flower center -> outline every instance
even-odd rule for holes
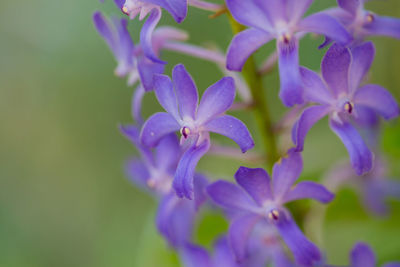
[[[343,106],[343,108],[348,114],[352,114],[352,112],[354,108],[353,102],[352,104],[350,101],[346,101]]]
[[[268,218],[270,221],[275,222],[279,220],[280,216],[280,214],[278,210],[277,209],[273,209],[269,211],[268,214]]]
[[[280,34],[279,41],[280,41],[284,43],[285,44],[289,44],[292,38],[292,37],[289,33],[285,33],[281,35]]]
[[[181,134],[186,140],[188,137],[191,133],[191,130],[187,127],[185,126],[181,128],[180,131]]]
[[[372,13],[368,13],[365,17],[366,23],[372,23],[375,19],[374,15]]]

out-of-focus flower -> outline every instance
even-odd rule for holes
[[[276,163],[273,168],[272,185],[268,174],[262,169],[253,169],[242,167],[235,173],[235,179],[240,187],[232,183],[220,180],[208,186],[207,191],[212,200],[218,205],[227,210],[232,210],[238,212],[232,221],[229,230],[229,241],[237,259],[240,260],[246,258],[248,242],[249,238],[257,223],[266,223],[278,232],[292,252],[297,263],[306,266],[311,266],[321,260],[320,250],[305,237],[294,221],[289,211],[284,206],[285,203],[300,199],[311,198],[324,203],[328,203],[333,199],[334,195],[321,185],[308,181],[301,182],[293,187],[292,186],[301,174],[303,164],[300,153],[296,152],[292,148],[288,153],[287,157],[282,158],[280,162]]]
[[[366,244],[361,242],[356,244],[355,245],[352,250],[350,256],[350,261],[351,267],[373,267],[377,266],[375,257],[374,253],[370,247]],[[381,267],[400,267],[400,263],[395,262],[390,263],[385,264]]]
[[[147,120],[143,126],[141,133],[141,140],[144,145],[149,147],[153,147],[157,145],[163,136],[172,132],[180,131],[181,135],[181,144],[186,145],[186,150],[180,160],[176,171],[173,185],[179,197],[183,197],[192,198],[193,188],[193,176],[197,163],[200,159],[208,150],[210,146],[210,139],[209,132],[214,132],[228,137],[237,143],[243,152],[245,152],[255,146],[253,140],[246,126],[239,120],[223,113],[232,105],[235,95],[235,90],[233,78],[225,77],[210,87],[205,91],[199,105],[198,102],[198,92],[194,82],[186,70],[183,65],[176,65],[172,74],[173,82],[166,75],[155,75],[154,79],[155,87],[155,91],[158,101],[167,112],[160,112],[153,115]]]
[[[324,13],[319,13],[313,14],[303,19],[302,17],[313,0],[291,0],[287,1],[277,0],[226,0],[227,6],[235,19],[240,23],[250,27],[236,35],[229,46],[227,56],[227,69],[240,71],[249,56],[266,43],[274,39],[277,40],[277,48],[279,56],[279,70],[281,87],[280,90],[280,97],[285,105],[290,106],[303,103],[302,92],[302,84],[299,69],[299,60],[298,49],[299,35],[307,32],[311,32],[327,36],[338,42],[345,44],[351,41],[351,37],[340,23],[332,17]]]
[[[378,114],[387,120],[391,119],[399,115],[399,107],[392,95],[385,89],[378,85],[368,84],[360,87],[361,82],[371,66],[374,56],[374,47],[371,41],[351,49],[335,44],[328,50],[322,61],[321,67],[323,80],[317,73],[302,67],[300,71],[305,89],[305,100],[318,103],[318,104],[305,109],[296,123],[293,128],[293,140],[296,145],[296,151],[303,151],[304,141],[307,133],[312,126],[323,117],[329,114],[330,120],[330,127],[342,141],[346,147],[350,156],[351,163],[358,176],[371,170],[372,166],[373,156],[371,152],[356,129],[352,126],[351,121],[358,118],[362,117],[364,121],[375,120],[374,112]]]

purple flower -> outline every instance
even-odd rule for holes
[[[370,247],[367,244],[363,243],[357,243],[353,248],[350,255],[351,267],[375,267],[376,265],[376,261],[374,253]],[[400,263],[395,262],[391,262],[384,265],[381,267],[400,267]]]
[[[117,76],[122,77],[129,76],[128,84],[133,85],[139,78],[145,90],[148,91],[153,89],[153,75],[163,73],[164,71],[164,64],[150,60],[144,53],[144,49],[141,45],[135,46],[127,29],[127,20],[125,19],[112,18],[112,25],[100,12],[96,12],[93,17],[93,20],[97,30],[109,46],[117,61],[118,65],[115,71]],[[186,39],[187,35],[180,31],[170,27],[161,27],[155,31],[154,30],[153,38],[150,38],[148,46],[152,47],[157,55],[158,55],[165,42],[169,40],[179,40]]]
[[[214,132],[228,137],[237,143],[243,153],[254,146],[253,140],[246,126],[239,120],[223,113],[232,105],[235,95],[235,91],[233,79],[229,77],[225,77],[210,87],[205,91],[199,105],[198,102],[198,93],[194,82],[186,70],[183,65],[177,65],[173,70],[173,83],[166,75],[155,75],[154,79],[155,87],[155,91],[158,101],[167,112],[160,112],[153,115],[147,120],[143,126],[141,133],[141,140],[144,145],[149,147],[153,147],[157,145],[163,136],[172,132],[180,131],[181,135],[181,143],[185,144],[186,150],[180,160],[176,171],[173,185],[179,197],[183,197],[192,198],[193,186],[193,174],[198,161],[208,150],[210,146],[210,139],[209,132]]]
[[[218,205],[229,211],[230,210],[236,211],[238,214],[232,221],[229,230],[229,240],[232,248],[238,260],[246,259],[248,240],[257,223],[266,223],[278,232],[292,252],[297,263],[306,266],[311,266],[315,263],[319,262],[321,258],[319,249],[305,237],[292,218],[290,213],[284,206],[285,203],[300,199],[311,198],[324,203],[330,202],[334,196],[321,185],[308,181],[300,182],[294,188],[292,186],[299,176],[302,170],[302,161],[300,153],[296,152],[292,149],[288,152],[288,156],[284,158],[273,166],[272,184],[268,174],[264,170],[259,168],[255,169],[240,167],[235,175],[235,179],[240,187],[232,183],[220,180],[208,186],[207,191],[212,200]]]
[[[367,0],[337,0],[339,7],[327,10],[326,13],[338,18],[353,36],[355,41],[359,42],[370,36],[387,36],[400,39],[400,19],[390,17],[380,16],[370,11],[364,9],[364,2]]]
[[[369,42],[361,45],[350,50],[337,44],[330,47],[322,61],[321,67],[322,71],[322,78],[317,74],[306,68],[301,68],[301,74],[305,88],[305,99],[318,104],[305,109],[294,126],[293,131],[293,140],[296,145],[296,151],[302,151],[306,135],[309,130],[315,123],[328,114],[330,118],[330,127],[338,136],[342,141],[346,147],[350,156],[351,163],[358,176],[371,170],[373,156],[371,152],[356,129],[352,126],[351,121],[355,121],[362,116],[365,120],[376,117],[372,116],[375,112],[387,120],[398,116],[399,112],[399,108],[395,100],[389,92],[381,86],[369,84],[360,87],[360,84],[371,66],[374,56],[374,48],[373,43]]]
[[[279,68],[281,88],[280,91],[280,96],[284,104],[288,106],[292,106],[303,102],[302,95],[302,84],[299,69],[299,58],[298,51],[299,33],[310,32],[326,35],[336,41],[345,44],[350,42],[351,38],[345,29],[337,20],[326,14],[322,13],[318,13],[302,18],[312,1],[313,0],[291,0],[287,1],[277,0],[226,0],[227,5],[234,18],[240,23],[250,27],[236,35],[232,41],[227,53],[227,69],[240,71],[249,56],[253,53],[260,47],[273,39],[277,40],[277,48],[279,55]]]

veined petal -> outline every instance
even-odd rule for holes
[[[292,252],[297,263],[304,266],[313,266],[321,260],[320,252],[316,245],[315,245],[307,239],[298,227],[294,221],[282,212],[280,212],[280,217],[277,223],[275,224],[282,238],[285,242]]]
[[[355,105],[360,105],[365,106],[371,108],[381,115],[385,120],[391,119],[398,116],[400,112],[399,106],[393,96],[384,88],[378,85],[369,84],[362,87],[357,90],[354,96],[354,101]]]
[[[139,60],[138,61],[138,70],[140,78],[140,80],[145,90],[145,91],[149,91],[153,90],[154,86],[153,79],[155,74],[163,74],[165,65],[160,63],[156,63],[144,57]]]
[[[172,82],[168,76],[164,75],[154,75],[154,90],[158,101],[163,108],[177,120],[181,119],[180,118],[178,108],[177,98],[173,88],[173,86]]]
[[[195,116],[198,103],[198,92],[195,84],[192,78],[183,65],[180,64],[175,66],[172,73],[172,77],[175,90],[179,107],[179,110],[182,118],[188,116],[195,119]]]
[[[314,182],[309,181],[305,181],[299,183],[292,189],[286,194],[284,201],[288,202],[296,200],[301,199],[311,198],[318,201],[322,203],[328,203],[333,200],[334,196],[334,194],[329,191],[322,185]]]
[[[343,9],[352,14],[356,14],[357,10],[361,8],[362,8],[362,1],[364,0],[337,0],[339,7]]]
[[[255,202],[246,194],[246,192],[236,185],[230,182],[222,180],[219,180],[207,186],[207,192],[211,199],[218,205],[225,209],[245,211],[252,211],[257,206]]]
[[[332,94],[329,90],[325,85],[320,76],[316,73],[304,67],[300,67],[300,73],[302,78],[304,89],[304,94],[305,100],[314,102],[322,104],[328,104],[332,103],[333,99],[334,99]]]
[[[343,93],[348,94],[348,76],[351,59],[350,53],[348,49],[338,44],[333,44],[328,50],[322,61],[321,68],[323,78],[330,88],[335,94],[337,96]]]
[[[372,42],[366,42],[359,46],[355,47],[351,49],[352,61],[350,65],[349,76],[349,89],[350,93],[354,93],[357,89],[365,76],[368,72],[372,64],[375,54],[375,50],[374,46]]]
[[[183,251],[180,254],[185,267],[209,267],[213,266],[212,263],[210,256],[206,249],[202,247],[188,243],[183,246],[183,248],[179,251]]]
[[[180,129],[180,125],[178,123],[171,115],[167,113],[159,112],[151,116],[144,124],[140,134],[140,139],[143,144],[150,147],[155,147],[163,136],[172,132],[178,131]]]
[[[294,21],[296,22],[300,20],[311,4],[313,0],[286,0],[286,2],[288,17],[291,20],[289,21]]]
[[[277,45],[279,57],[278,59],[280,83],[280,91],[279,95],[284,105],[288,106],[292,106],[296,104],[303,104],[303,88],[299,68],[298,41],[297,39],[293,39],[286,43],[283,41],[277,41]]]
[[[235,86],[233,78],[229,77],[225,77],[220,80],[216,83],[210,86],[204,93],[200,102],[197,112],[196,121],[200,124],[204,123],[208,121],[214,117],[219,115],[225,112],[232,104],[234,100],[235,96]]]
[[[274,199],[278,201],[283,200],[286,194],[294,183],[299,177],[303,168],[303,164],[301,156],[301,153],[295,152],[295,149],[290,149],[286,157],[282,157],[278,162],[274,164],[273,169],[272,177],[273,185],[273,189]]]
[[[293,136],[294,140],[293,141],[296,146],[296,151],[303,151],[305,139],[308,132],[316,122],[317,122],[329,113],[330,107],[326,105],[315,105],[317,106],[312,106],[305,109],[298,120],[293,129]]]
[[[161,10],[157,8],[154,8],[150,13],[149,17],[147,19],[143,25],[143,26],[140,33],[140,41],[143,52],[146,57],[157,63],[165,64],[166,62],[163,61],[159,59],[158,58],[153,49],[153,44],[152,39],[154,30],[158,23],[161,17]]]
[[[181,154],[180,149],[179,142],[175,133],[170,133],[161,139],[155,150],[155,164],[158,170],[165,171],[169,173],[174,173],[176,167]]]
[[[240,23],[248,26],[266,30],[269,31],[271,28],[271,24],[269,20],[267,15],[261,5],[259,0],[245,0],[247,1],[239,0],[226,0],[226,4],[233,17]]]
[[[235,174],[235,178],[237,182],[242,188],[246,190],[249,195],[261,206],[266,200],[272,200],[273,198],[271,190],[270,179],[269,175],[265,170],[261,168],[257,168],[253,169],[252,168],[240,167]]]
[[[235,35],[231,42],[227,52],[227,60],[226,58],[227,69],[237,71],[241,71],[242,68],[249,56],[255,52],[259,48],[274,38],[272,34],[260,30],[255,28],[249,28]]]
[[[376,263],[375,256],[372,250],[367,244],[363,243],[357,243],[353,248],[351,252],[351,267],[375,267]]]
[[[181,23],[185,18],[187,14],[187,7],[188,5],[187,0],[141,0],[142,2],[146,2],[161,6],[163,8],[167,10],[173,17],[177,23]]]
[[[243,153],[250,149],[254,147],[254,142],[252,137],[245,124],[238,119],[232,116],[228,115],[223,115],[211,120],[204,125],[204,129],[208,131],[214,132],[225,136],[231,139],[238,144],[241,149]]]
[[[248,240],[253,229],[255,225],[262,217],[251,213],[246,214],[233,220],[229,228],[228,233],[228,239],[233,252],[235,256],[237,261],[243,260],[247,255],[247,250]]]
[[[342,141],[348,151],[353,169],[356,171],[357,175],[361,175],[371,170],[373,157],[372,153],[366,145],[362,138],[355,128],[349,123],[345,121],[341,123],[339,123],[331,119],[330,120],[330,127]]]
[[[209,150],[210,144],[209,139],[205,139],[200,145],[193,145],[184,153],[179,162],[176,171],[173,183],[174,188],[178,197],[185,197],[189,199],[193,199],[194,184],[193,182],[195,170],[198,162],[205,153]]]
[[[299,30],[307,32],[311,32],[327,36],[332,39],[341,44],[345,45],[349,43],[352,39],[351,35],[347,32],[345,28],[334,18],[322,12],[316,13],[309,16],[300,21],[298,25]]]
[[[368,31],[368,35],[378,35],[392,37],[398,39],[400,39],[400,19],[396,18],[381,16],[374,15],[374,20],[370,23],[364,26],[364,28]]]

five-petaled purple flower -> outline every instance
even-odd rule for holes
[[[374,253],[370,247],[366,244],[361,242],[356,244],[355,245],[352,250],[350,256],[350,267],[376,267],[376,261]],[[385,264],[381,267],[400,267],[400,263],[396,262],[393,262]]]
[[[233,78],[225,77],[210,87],[205,91],[199,105],[198,102],[198,93],[194,82],[189,74],[186,70],[183,65],[177,65],[172,71],[173,83],[166,75],[155,75],[154,79],[155,91],[158,101],[167,112],[160,112],[153,115],[147,120],[143,126],[141,133],[141,140],[144,145],[151,147],[156,146],[161,138],[170,132],[180,131],[181,135],[181,143],[185,145],[187,149],[180,160],[176,171],[173,185],[179,197],[183,197],[192,198],[193,186],[193,176],[196,165],[199,160],[208,150],[210,146],[210,139],[209,132],[214,132],[228,137],[237,143],[243,153],[254,146],[253,140],[246,126],[239,120],[229,115],[224,115],[224,112],[229,109],[233,102],[235,97],[235,90]]]
[[[371,170],[372,166],[373,156],[371,152],[356,129],[351,125],[351,120],[360,116],[364,118],[369,116],[371,110],[379,114],[385,119],[391,119],[399,115],[399,108],[395,100],[387,90],[377,85],[368,84],[360,87],[360,84],[371,66],[374,56],[374,47],[371,42],[367,42],[350,50],[337,44],[330,47],[322,61],[321,68],[323,80],[314,72],[305,68],[301,68],[301,73],[305,89],[305,99],[311,102],[315,102],[319,104],[307,108],[303,112],[293,128],[293,140],[296,145],[297,151],[302,151],[306,135],[309,130],[315,123],[328,114],[330,118],[330,127],[342,141],[346,147],[348,151],[352,165],[357,174],[360,175]]]
[[[301,182],[292,188],[292,186],[299,176],[302,170],[302,159],[300,153],[290,149],[287,157],[281,159],[281,161],[275,164],[273,168],[272,183],[267,172],[260,168],[254,169],[240,167],[235,176],[236,181],[240,187],[230,182],[220,180],[208,186],[207,191],[212,200],[217,204],[227,210],[237,211],[238,213],[233,219],[229,229],[229,240],[232,248],[238,260],[242,260],[246,257],[248,240],[251,233],[257,223],[263,223],[267,222],[277,230],[284,241],[291,250],[297,263],[306,266],[311,266],[321,260],[321,256],[318,248],[305,237],[292,218],[290,213],[284,206],[285,203],[300,199],[311,198],[319,201],[323,203],[328,203],[333,199],[334,195],[321,185],[308,181]]]
[[[302,84],[299,69],[299,59],[298,50],[299,34],[307,32],[322,34],[339,42],[345,44],[351,41],[350,35],[338,21],[329,15],[322,13],[316,13],[302,19],[303,15],[313,1],[311,0],[226,0],[227,5],[234,18],[240,23],[250,27],[236,35],[231,43],[227,53],[227,69],[240,71],[245,63],[246,59],[260,47],[273,39],[277,39],[277,48],[279,56],[279,70],[281,87],[280,90],[280,96],[283,102],[287,106],[291,106],[303,103],[302,92]]]

